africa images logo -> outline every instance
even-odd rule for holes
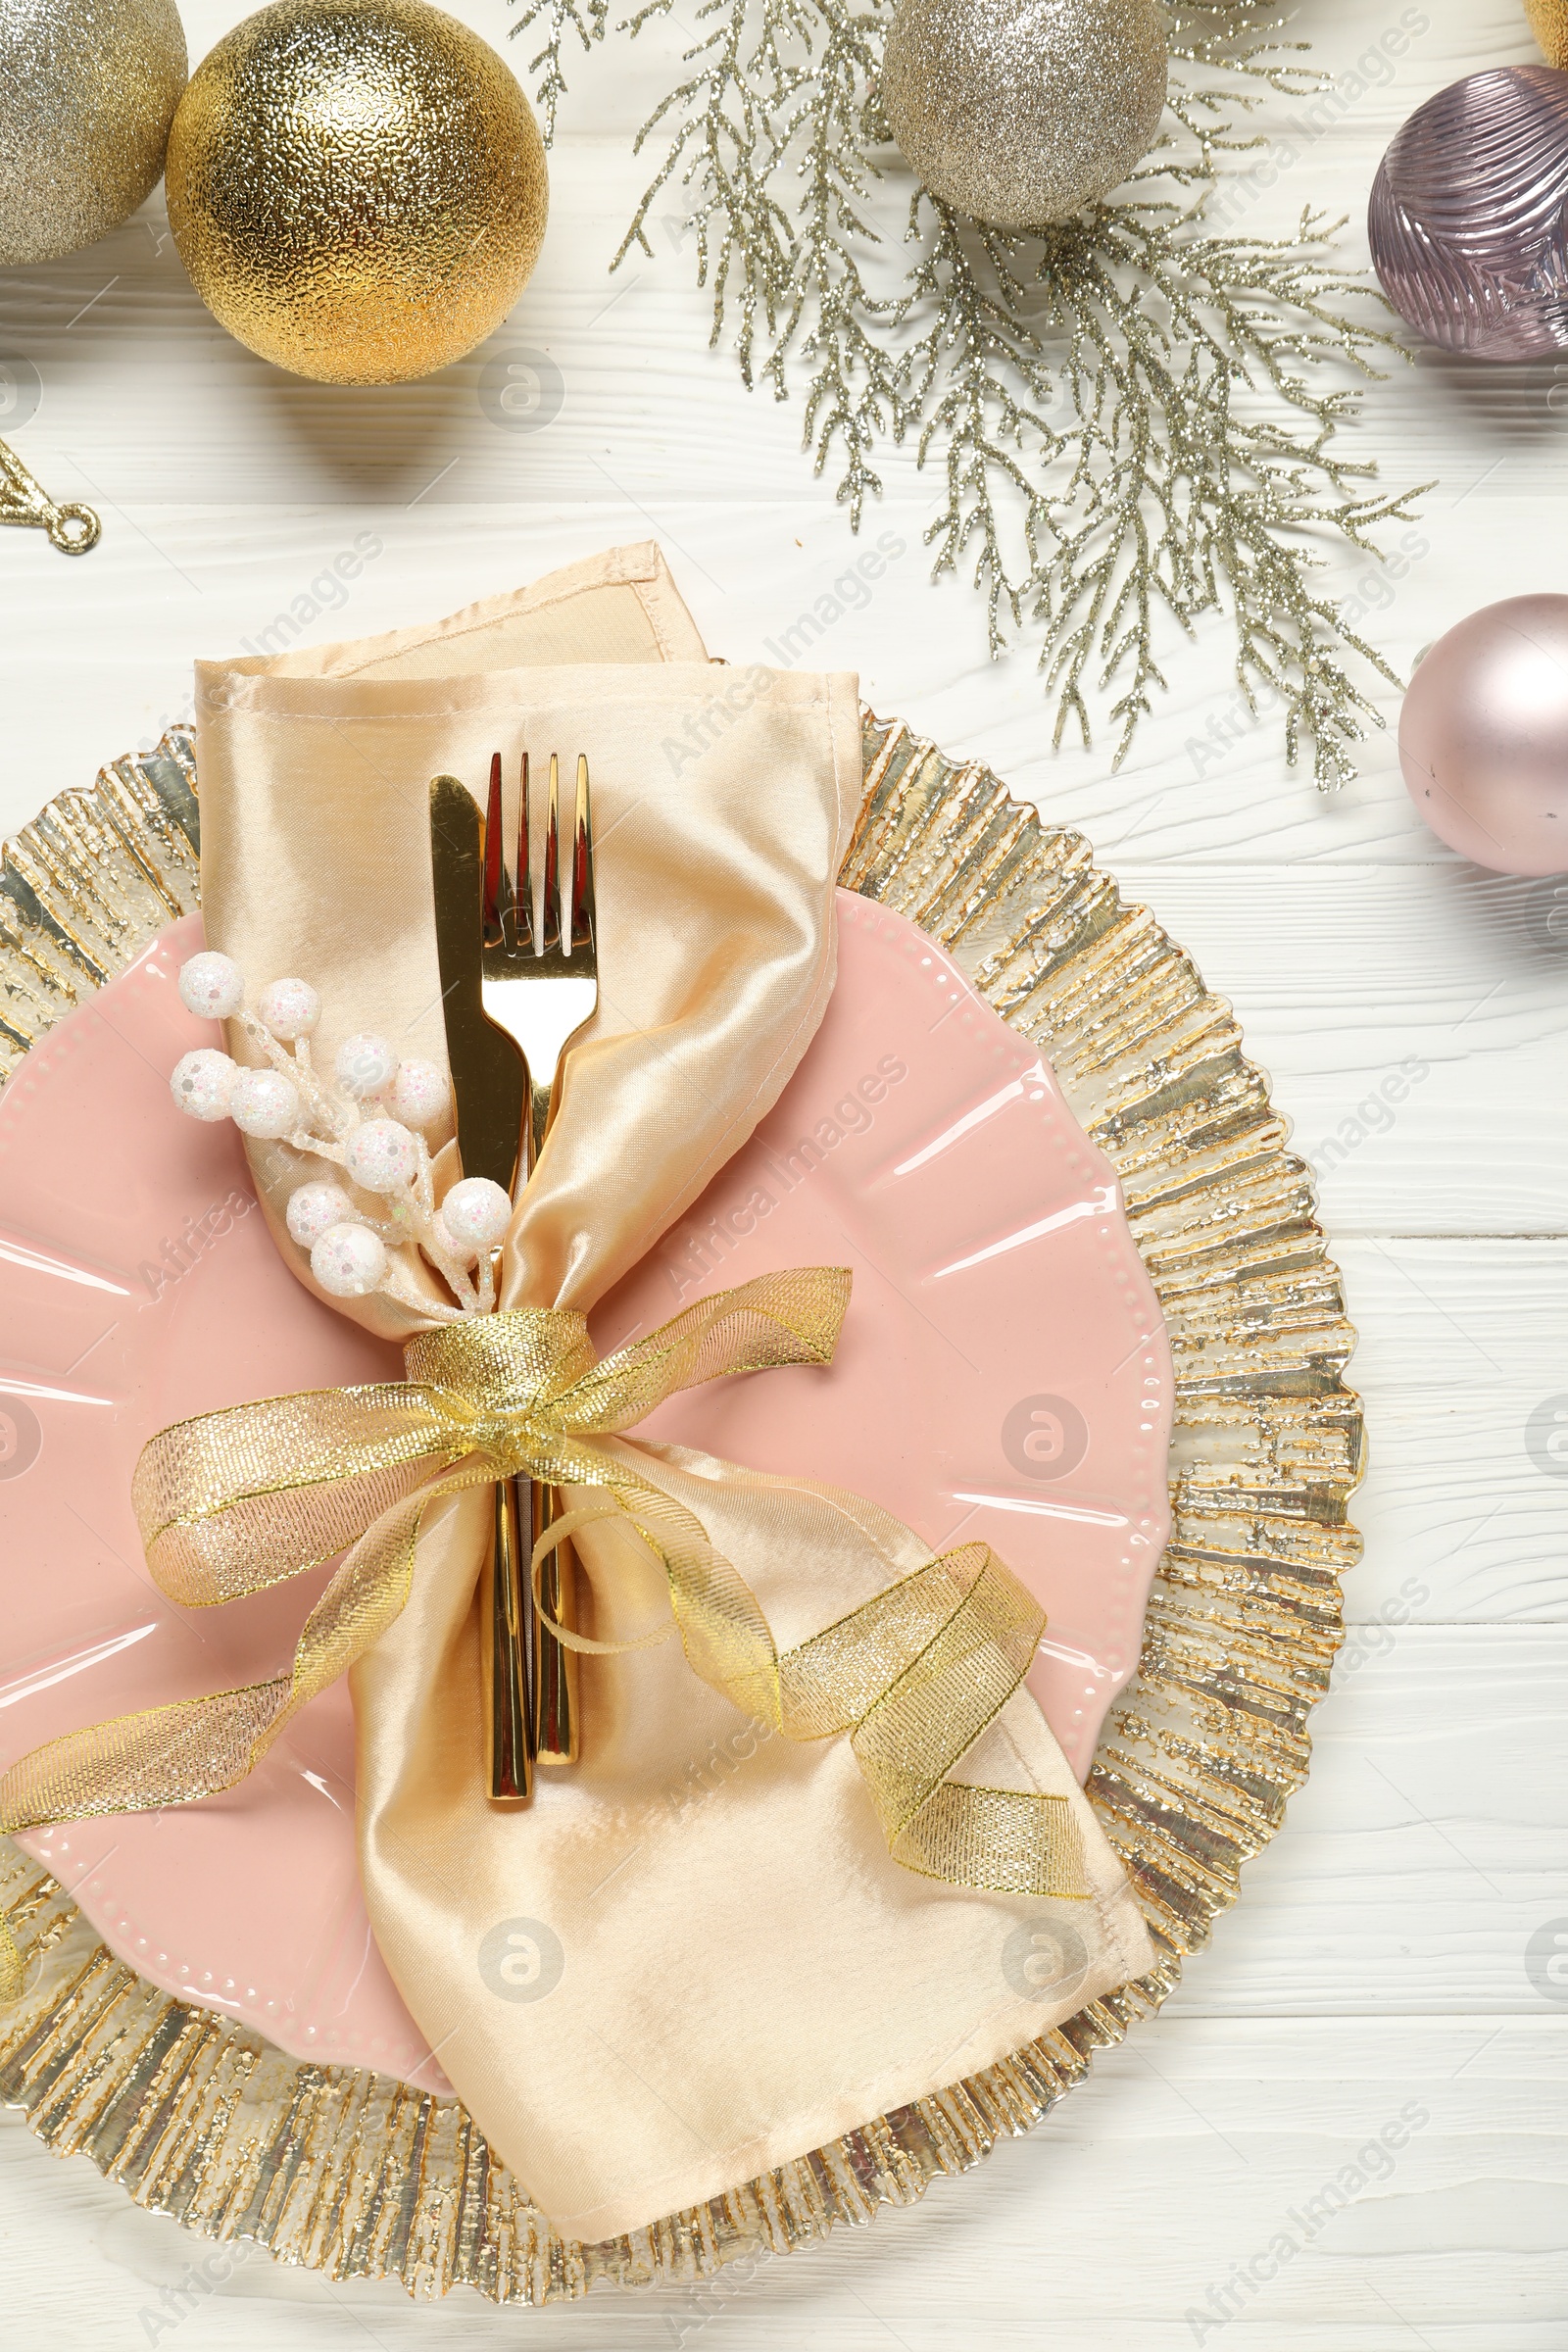
[[[564,1950],[558,1936],[546,1923],[523,1916],[501,1921],[490,1929],[480,1943],[477,1958],[478,1975],[489,1991],[508,2003],[527,2003],[545,1998],[558,1986],[564,1970]]]
[[[488,361],[480,372],[477,386],[479,406],[489,421],[505,431],[529,435],[547,428],[561,411],[564,397],[564,381],[559,366],[544,351],[523,347],[504,352]]]
[[[37,1458],[42,1446],[42,1431],[36,1415],[22,1396],[0,1390],[0,1481],[24,1475]]]
[[[1528,1457],[1539,1472],[1552,1478],[1568,1478],[1568,1394],[1556,1394],[1543,1400],[1532,1412],[1526,1425],[1525,1446]]]
[[[1010,1990],[1021,2000],[1063,2007],[1077,1991],[1088,1973],[1089,1955],[1083,1938],[1072,1924],[1054,1917],[1022,1922],[1009,1933],[1002,1951],[1002,1971]]]
[[[1032,1481],[1052,1481],[1068,1475],[1083,1461],[1089,1446],[1089,1431],[1083,1415],[1070,1400],[1053,1393],[1043,1393],[1020,1399],[1007,1414],[1002,1428],[1002,1447],[1007,1462],[1019,1475]]]

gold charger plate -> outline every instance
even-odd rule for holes
[[[1340,1575],[1360,1553],[1347,1509],[1365,1458],[1361,1405],[1343,1378],[1355,1340],[1314,1212],[1312,1189],[1230,1012],[1146,909],[1126,906],[1078,834],[1047,825],[977,762],[956,765],[903,723],[865,718],[863,807],[841,881],[917,921],[947,948],[1001,1015],[1045,1051],[1081,1123],[1117,1168],[1133,1232],[1161,1302],[1176,1371],[1171,1539],[1152,1592],[1139,1671],[1109,1717],[1089,1781],[1090,1799],[1131,1877],[1159,1956],[1157,1968],[989,2068],[706,2204],[598,2245],[562,2240],[491,2152],[462,2106],[367,2071],[298,2062],[228,2020],[172,1999],[115,1957],[48,1874],[0,1840],[0,1900],[30,1962],[23,1999],[0,2015],[0,2095],[57,2154],[84,2153],[136,2201],[212,2237],[243,2236],[330,2278],[395,2278],[418,2297],[466,2283],[499,2304],[579,2297],[596,2281],[692,2280],[741,2257],[793,2250],[976,2164],[1002,2136],[1025,2132],[1087,2073],[1093,2053],[1157,2008],[1239,1888],[1240,1866],[1272,1838],[1309,1766],[1308,1719],[1341,1640]],[[57,1020],[130,962],[159,929],[199,904],[197,781],[190,736],[174,730],[152,755],[114,761],[89,790],[64,793],[0,852],[0,1084]]]

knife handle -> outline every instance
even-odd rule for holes
[[[523,1806],[532,1795],[535,1739],[532,1717],[532,1643],[529,1638],[534,1619],[520,1536],[518,1484],[505,1478],[494,1486],[493,1530],[481,1605],[481,1622],[486,1630],[485,1683],[490,1693],[489,1755],[491,1802],[503,1807]]]
[[[534,1641],[532,1711],[536,1762],[553,1768],[576,1763],[581,1749],[577,1653],[564,1647],[538,1612],[532,1612]],[[539,1590],[543,1607],[557,1622],[574,1628],[575,1563],[569,1539],[556,1545],[540,1564]],[[536,1486],[533,1490],[534,1543],[561,1511],[561,1495],[557,1489]]]

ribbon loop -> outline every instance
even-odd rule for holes
[[[734,1373],[831,1361],[850,1295],[847,1269],[809,1268],[764,1276],[701,1302],[596,1362],[583,1316],[564,1310],[520,1310],[474,1317],[416,1336],[407,1347],[408,1382],[277,1397],[172,1426],[147,1446],[132,1490],[152,1573],[174,1600],[200,1606],[237,1597],[343,1554],[302,1632],[290,1675],[96,1725],[33,1750],[0,1777],[0,1830],[195,1800],[244,1779],[290,1717],[378,1642],[410,1597],[423,1515],[441,1498],[513,1475],[600,1493],[557,1524],[551,1539],[608,1516],[625,1519],[664,1565],[673,1626],[627,1646],[571,1641],[594,1653],[648,1646],[677,1631],[692,1670],[751,1716],[801,1741],[848,1736],[896,1860],[950,1885],[1064,1897],[1084,1892],[1080,1838],[1068,1797],[960,1784],[951,1773],[1022,1684],[1044,1626],[1044,1611],[983,1543],[932,1559],[782,1655],[755,1593],[694,1515],[640,1469],[637,1448],[614,1440],[675,1392]]]
[[[626,1642],[598,1641],[563,1624],[549,1610],[543,1596],[541,1570],[550,1553],[585,1526],[611,1519],[621,1520],[625,1515],[615,1501],[608,1499],[568,1511],[552,1521],[533,1546],[530,1571],[532,1594],[540,1619],[565,1647],[585,1655],[619,1656],[661,1645],[678,1631],[674,1616],[645,1636]]]
[[[483,1430],[472,1405],[459,1396],[437,1396],[414,1384],[386,1384],[342,1390],[298,1393],[174,1424],[148,1443],[133,1475],[132,1498],[151,1573],[162,1591],[181,1605],[204,1606],[240,1597],[333,1558],[439,1468],[482,1448]]]

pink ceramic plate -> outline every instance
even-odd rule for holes
[[[700,1203],[603,1304],[593,1328],[603,1349],[702,1295],[766,1269],[825,1261],[854,1268],[855,1298],[836,1365],[716,1385],[662,1407],[645,1434],[858,1490],[897,1512],[938,1548],[984,1536],[1042,1597],[1051,1620],[1030,1683],[1081,1777],[1107,1707],[1134,1668],[1148,1589],[1167,1532],[1165,1470],[1173,1381],[1157,1304],[1127,1229],[1113,1174],[1066,1107],[1048,1065],[970,991],[954,964],[907,920],[842,893],[840,979],[825,1021],[778,1105]],[[181,1120],[167,1095],[168,1070],[210,1031],[181,1008],[172,976],[201,939],[196,919],[179,924],[34,1051],[0,1098],[0,1593],[8,1635],[0,1692],[0,1760],[88,1721],[278,1670],[323,1576],[207,1614],[176,1611],[149,1583],[129,1506],[130,1472],[145,1439],[171,1420],[275,1392],[397,1376],[397,1356],[308,1297],[282,1265],[255,1210],[234,1130]],[[290,2054],[376,2068],[435,2090],[448,2087],[398,1997],[369,1934],[355,1873],[351,1710],[342,1686],[311,1704],[242,1788],[193,1807],[73,1825],[22,1840],[58,1875],[113,1948],[164,1989],[242,2019]]]

